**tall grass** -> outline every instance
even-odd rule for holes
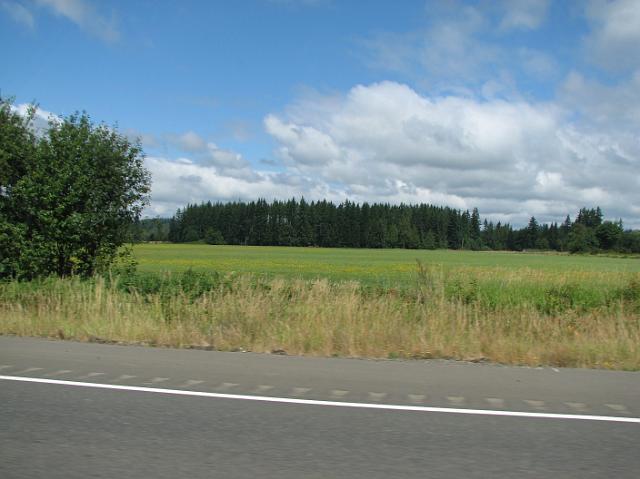
[[[569,366],[640,370],[640,277],[636,274],[589,274],[504,271],[500,274],[431,268],[419,265],[416,283],[398,288],[383,288],[352,282],[332,282],[326,279],[306,280],[239,274],[186,273],[160,274],[135,274],[91,279],[48,279],[26,283],[11,282],[0,284],[0,334],[9,334],[231,350],[271,351],[284,350],[291,354],[385,358],[447,358],[494,361],[509,364]]]

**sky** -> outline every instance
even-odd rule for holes
[[[483,217],[522,227],[532,215],[541,223],[562,220],[582,207],[600,206],[607,218],[622,218],[627,227],[640,227],[640,0],[369,1],[351,0],[105,1],[79,0],[0,0],[0,95],[14,98],[18,109],[37,101],[40,118],[86,110],[94,121],[116,126],[122,134],[141,140],[152,177],[151,201],[144,215],[168,217],[190,202],[301,198],[309,200],[437,204],[463,209],[478,207]]]

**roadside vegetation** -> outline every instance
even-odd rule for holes
[[[378,358],[444,358],[537,366],[542,365],[640,370],[640,277],[638,273],[518,271],[452,269],[417,264],[414,280],[394,288],[354,281],[332,281],[326,278],[306,279],[268,275],[188,271],[168,273],[125,273],[83,280],[77,277],[41,279],[29,282],[7,282],[0,284],[0,333],[107,342],[137,343],[157,346],[190,347],[231,351],[281,352],[310,355]]]
[[[629,254],[640,251],[640,232],[623,230],[621,221],[605,221],[599,208],[580,210],[574,221],[540,226],[534,218],[521,231],[500,223],[481,222],[479,213],[426,205],[400,205],[286,201],[189,205],[170,220],[138,221],[148,198],[151,180],[143,165],[144,151],[113,127],[94,124],[86,113],[51,119],[46,129],[35,128],[36,106],[21,115],[9,100],[0,99],[0,334],[9,334],[180,347],[376,358],[447,358],[515,364],[640,369],[640,261],[634,258],[609,258],[563,254],[526,254],[486,251],[493,249],[526,249]],[[182,243],[137,245],[132,251],[123,245],[133,239]],[[310,249],[281,246],[316,246]]]

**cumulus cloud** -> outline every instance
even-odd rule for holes
[[[606,128],[615,129],[619,132],[632,132],[636,134],[640,129],[640,70],[614,85],[605,85],[597,81],[588,78],[576,71],[570,72],[561,87],[561,101],[570,109],[576,113],[581,114],[583,121],[591,124],[599,129]]]
[[[469,208],[477,205],[485,214],[523,224],[531,214],[543,220],[574,211],[581,206],[599,204],[610,215],[632,219],[631,205],[638,202],[637,170],[640,165],[640,145],[610,132],[596,134],[591,130],[570,123],[562,108],[552,105],[520,101],[484,100],[453,96],[425,97],[404,84],[383,82],[366,86],[356,86],[338,102],[332,101],[333,109],[311,107],[307,117],[299,105],[294,107],[295,119],[274,115],[265,117],[265,128],[280,145],[277,151],[290,172],[319,180],[335,186],[346,195],[360,201],[424,201]]]
[[[261,171],[236,152],[221,148],[191,132],[174,137],[192,157],[173,160],[161,157],[149,157],[146,162],[153,175],[152,204],[148,214],[168,215],[183,204],[211,200],[247,200],[263,197],[269,199],[305,196],[309,200],[326,198],[338,202],[348,198],[358,202],[431,203],[466,209],[478,207],[483,215],[495,220],[524,226],[531,215],[541,221],[561,221],[567,213],[574,214],[582,206],[600,205],[609,217],[622,217],[628,226],[638,227],[634,207],[639,201],[640,140],[632,128],[623,131],[595,118],[590,124],[576,118],[569,104],[534,103],[522,100],[478,99],[461,96],[425,96],[404,84],[392,82],[356,86],[343,95],[326,97],[313,93],[287,106],[282,114],[268,114],[264,119],[265,130],[277,143],[275,154],[284,167],[279,171]],[[602,86],[574,76],[566,82],[578,102]],[[613,98],[620,92],[603,90]],[[628,93],[636,90],[630,83]]]
[[[114,19],[108,19],[99,13],[94,7],[85,0],[36,0],[36,3],[48,9],[58,16],[61,16],[71,21],[77,25],[82,29],[108,43],[116,42],[120,37],[120,33],[116,26]]]
[[[13,19],[15,21],[30,29],[33,29],[35,25],[35,21],[33,15],[26,7],[19,3],[9,0],[4,0],[0,2],[0,8],[9,14]]]
[[[633,0],[619,0],[613,1],[591,0],[586,7],[586,15],[592,26],[592,30],[587,39],[586,45],[589,57],[598,65],[613,71],[623,71],[632,70],[640,66],[640,50],[638,46],[640,42],[640,2]]]
[[[248,181],[253,181],[257,178],[248,161],[240,154],[234,151],[219,147],[216,143],[208,141],[198,134],[192,131],[188,131],[182,134],[167,134],[162,137],[169,145],[190,156],[189,161],[195,160],[197,164],[212,168],[218,173],[234,178],[242,178]]]
[[[302,192],[309,198],[328,198],[340,200],[340,198],[325,185],[300,176],[293,176],[283,173],[253,172],[253,178],[234,177],[218,171],[215,167],[196,163],[188,159],[173,160],[161,157],[147,157],[144,163],[152,175],[151,206],[144,212],[151,216],[169,216],[174,214],[177,208],[181,208],[188,204],[211,200],[216,201],[253,200],[260,197],[269,199],[299,197]]]

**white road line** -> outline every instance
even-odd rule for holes
[[[99,372],[91,372],[87,374],[76,378],[74,379],[79,380],[81,380],[88,379],[99,376],[105,375],[105,373]]]
[[[225,382],[214,389],[221,392],[227,391],[233,388],[238,386],[240,384],[235,383],[231,383]]]
[[[381,392],[369,392],[368,395],[369,399],[375,401],[380,401],[384,399],[387,395],[387,393]]]
[[[627,410],[626,406],[618,404],[614,404],[606,403],[605,406],[617,412],[622,413],[628,413],[628,408]]]
[[[506,411],[437,407],[363,403],[345,402],[307,399],[229,394],[173,389],[156,388],[71,381],[19,376],[10,376],[0,375],[0,380],[69,386],[101,389],[142,392],[171,395],[243,400],[262,402],[352,408],[445,413],[471,415],[502,416],[544,419],[565,419],[629,423],[640,424],[640,417],[628,417],[593,415],[566,414],[548,413],[539,413],[516,411]]]
[[[151,381],[152,384],[157,384],[159,383],[168,381],[171,378],[163,377],[154,377]]]
[[[586,412],[588,408],[586,404],[578,402],[565,402],[566,405],[571,408],[581,412]]]
[[[332,390],[331,395],[332,397],[337,398],[342,398],[348,394],[349,392],[350,391],[342,390]]]
[[[135,375],[131,375],[123,374],[114,379],[114,381],[124,381],[132,379],[136,377]]]
[[[44,376],[49,377],[54,377],[64,375],[72,372],[72,370],[57,370],[57,371],[50,373],[44,375]]]
[[[415,394],[408,394],[409,401],[415,404],[421,404],[423,403],[425,399],[425,395]]]
[[[257,388],[252,391],[253,393],[258,394],[262,394],[274,388],[270,385],[259,385]]]
[[[504,399],[500,398],[485,398],[485,399],[489,404],[490,406],[495,407],[503,408],[505,406],[505,402]]]
[[[312,388],[298,387],[294,387],[292,390],[291,395],[296,396],[302,396],[309,392],[311,389]]]
[[[544,401],[536,400],[524,400],[524,402],[532,408],[535,409],[540,410],[544,410],[546,409]]]
[[[9,369],[15,367],[12,365],[0,365],[0,370]]]
[[[204,382],[203,380],[187,380],[187,381],[178,386],[179,387],[191,387],[200,384]]]
[[[458,406],[464,405],[465,401],[465,398],[461,396],[447,396],[447,400],[451,403]]]
[[[39,371],[43,370],[45,368],[37,367],[31,367],[12,373],[15,374],[24,374],[32,372]]]

